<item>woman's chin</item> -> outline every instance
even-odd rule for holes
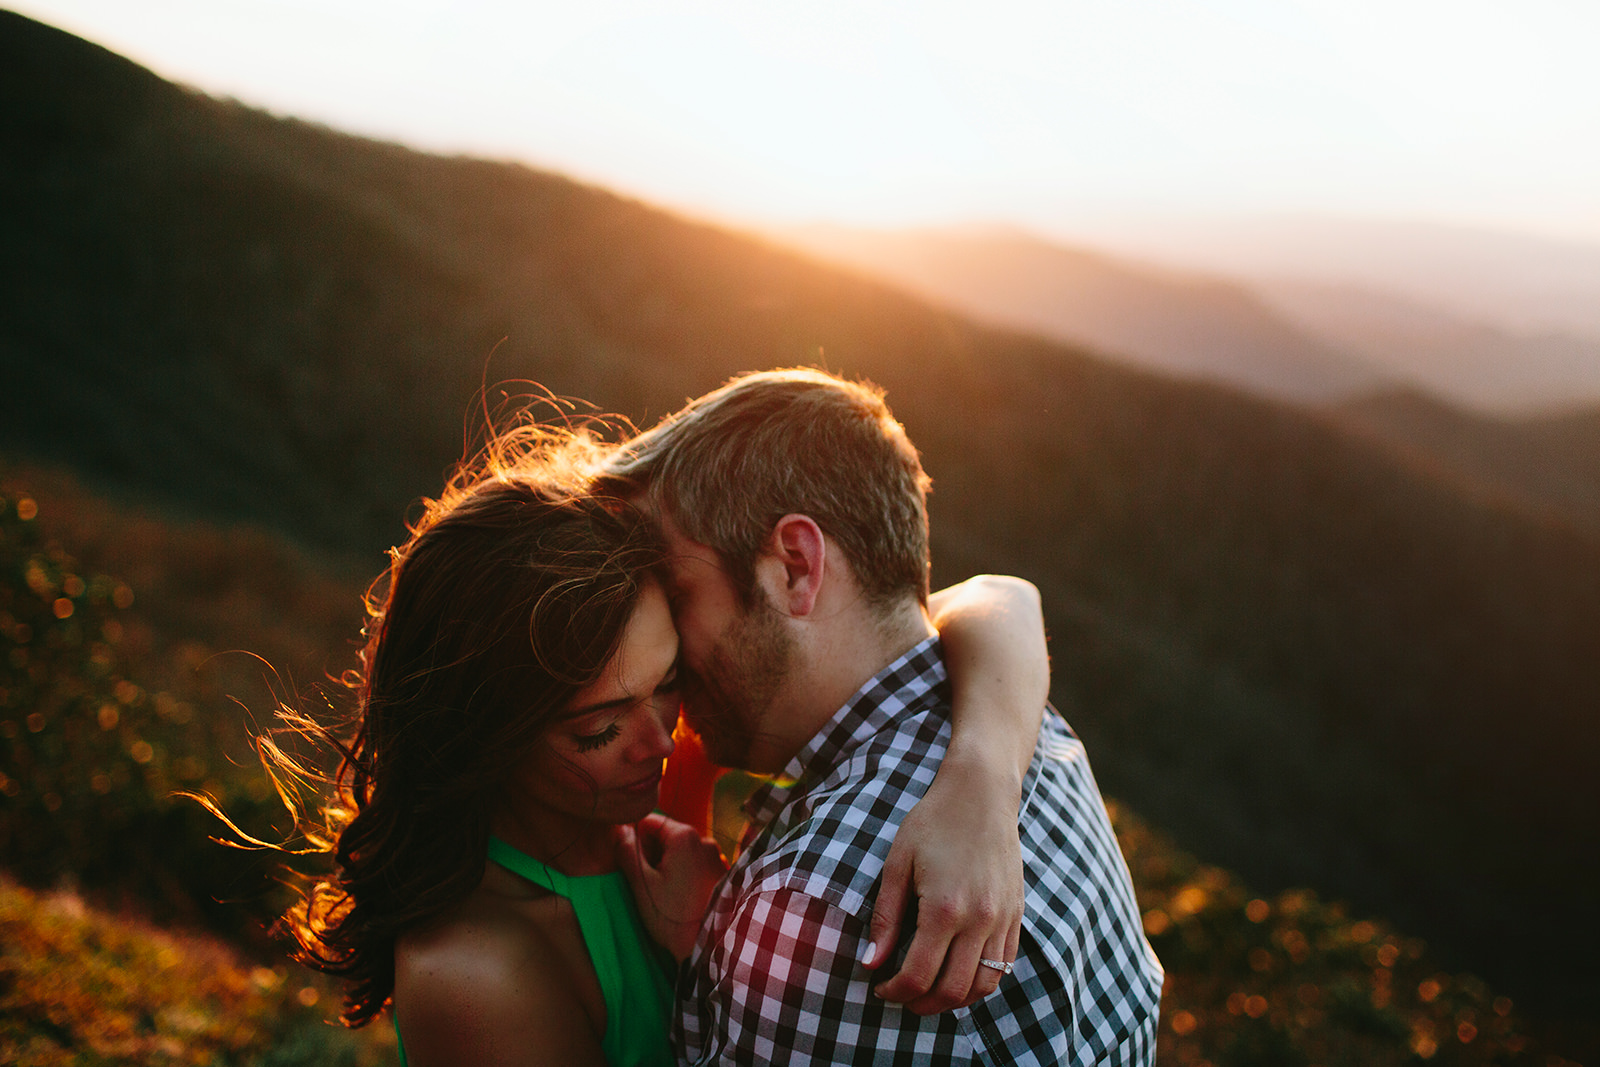
[[[636,823],[659,807],[660,774],[635,787],[612,790],[608,805],[614,818],[610,820],[619,823]]]
[[[632,824],[640,821],[658,809],[658,805],[654,802],[647,802],[642,804],[635,804],[618,811],[619,816],[615,821],[619,824]]]

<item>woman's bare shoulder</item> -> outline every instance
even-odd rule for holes
[[[470,1062],[498,1067],[550,1062],[603,1064],[600,1041],[604,1028],[603,1000],[574,921],[559,897],[517,902],[482,892],[474,894],[443,919],[402,935],[396,942],[394,1005],[409,1065],[419,1067]]]

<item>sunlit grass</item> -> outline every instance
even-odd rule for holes
[[[1511,1001],[1474,977],[1444,970],[1421,941],[1300,889],[1270,897],[1254,894],[1226,871],[1201,864],[1117,803],[1112,816],[1135,881],[1147,933],[1168,971],[1158,1049],[1163,1066],[1288,1065],[1562,1063],[1534,1042]],[[79,876],[94,858],[126,846],[126,825],[155,825],[167,835],[155,850],[173,872],[227,851],[208,844],[200,822],[172,823],[172,788],[200,785],[240,808],[264,782],[258,767],[220,759],[213,734],[218,719],[238,709],[151,679],[149,664],[128,653],[129,637],[145,626],[129,583],[94,573],[39,530],[41,504],[13,488],[0,503],[0,827],[5,865]],[[71,893],[42,893],[0,882],[0,1063],[344,1063],[393,1062],[386,1026],[352,1036],[326,1021],[336,1014],[337,991],[288,964],[260,967],[223,941],[186,936],[98,911]],[[716,791],[717,830],[726,850],[734,847],[750,778],[730,774]],[[139,885],[120,889],[144,908]]]
[[[183,936],[94,910],[72,893],[40,894],[0,881],[0,1062],[52,1067],[69,1065],[344,1064],[352,1067],[393,1061],[392,1040],[381,1026],[356,1036],[323,1021],[330,990],[296,968],[255,966],[218,940]]]
[[[1471,975],[1442,971],[1423,942],[1374,919],[1350,917],[1345,908],[1300,888],[1270,898],[1253,896],[1230,872],[1200,864],[1120,805],[1111,803],[1113,821],[1133,875],[1147,935],[1167,969],[1158,1051],[1160,1063],[1196,1067],[1233,1064],[1318,1065],[1325,1067],[1418,1063],[1487,1064],[1515,1062],[1535,1052],[1534,1043],[1521,1027],[1514,1004]],[[1565,1062],[1556,1055],[1539,1059],[1548,1066]]]

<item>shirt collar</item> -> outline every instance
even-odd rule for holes
[[[780,772],[752,793],[743,806],[752,830],[767,824],[784,806],[838,766],[853,748],[882,730],[900,713],[919,702],[947,679],[939,639],[935,634],[921,641],[873,676],[845,703]]]

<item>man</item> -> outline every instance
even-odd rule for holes
[[[873,993],[871,903],[896,828],[928,786],[948,751],[950,706],[940,645],[926,613],[928,563],[925,476],[916,453],[876,391],[812,370],[747,375],[696,401],[635,441],[617,467],[658,521],[669,548],[671,596],[687,674],[683,712],[717,762],[774,777],[749,802],[750,832],[717,892],[679,982],[678,1049],[690,1063],[1151,1063],[1163,972],[1141,931],[1133,890],[1080,742],[1057,716],[1046,717],[1018,793],[1026,891],[1021,940],[968,948],[999,983],[992,995],[954,1011],[922,1016]]]

